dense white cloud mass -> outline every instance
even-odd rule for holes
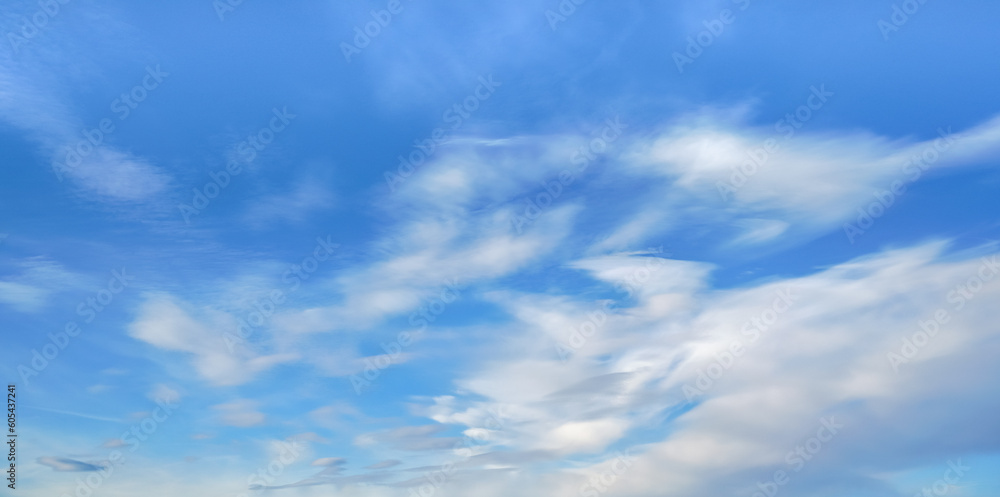
[[[615,485],[614,495],[661,495],[665,487],[680,495],[751,492],[781,469],[791,477],[793,488],[836,488],[838,483],[819,481],[848,479],[873,491],[887,491],[885,476],[909,466],[930,464],[995,443],[998,434],[984,428],[997,404],[988,394],[998,369],[991,358],[998,352],[996,299],[1000,290],[994,282],[1000,267],[997,255],[940,261],[941,243],[859,259],[803,277],[732,290],[709,290],[699,283],[705,270],[684,263],[666,262],[651,271],[634,305],[610,308],[594,305],[590,312],[553,298],[505,297],[503,303],[519,320],[505,331],[504,353],[494,354],[481,369],[457,382],[462,390],[487,400],[471,405],[457,404],[452,397],[436,399],[432,418],[485,431],[487,416],[471,414],[491,407],[505,412],[501,431],[482,437],[504,449],[460,461],[463,470],[441,495],[465,495],[486,480],[499,486],[496,494],[542,488],[536,495],[576,495],[586,476],[607,471],[618,456],[612,447],[629,448],[628,471]],[[647,266],[639,255],[580,262],[596,277],[612,282]],[[510,461],[549,460],[584,454],[606,454],[603,458],[543,476]],[[519,470],[498,480],[490,476],[498,467]],[[939,426],[948,426],[952,434],[945,441],[934,435]],[[938,403],[975,406],[969,410],[948,409]],[[566,360],[559,358],[558,343],[571,350]],[[928,444],[924,451],[907,451],[913,443]],[[630,436],[653,429],[660,437]],[[809,442],[819,431],[822,445]]]

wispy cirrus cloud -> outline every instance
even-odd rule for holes
[[[28,313],[37,312],[43,309],[52,294],[81,287],[84,279],[80,274],[68,270],[60,264],[42,256],[37,256],[18,261],[9,269],[18,273],[7,277],[5,281],[0,281],[0,303],[4,303],[19,311]]]
[[[895,181],[905,188],[930,172],[965,166],[976,166],[1000,156],[1000,147],[996,138],[1000,132],[1000,118],[994,118],[965,130],[956,130],[944,123],[936,130],[927,130],[935,137],[922,141],[895,138],[860,132],[844,132],[789,128],[794,134],[789,137],[766,127],[749,126],[743,123],[746,111],[725,113],[709,110],[678,118],[663,131],[649,139],[634,141],[630,150],[619,158],[621,163],[636,175],[662,179],[656,197],[674,199],[665,206],[677,216],[717,225],[736,221],[740,229],[734,235],[734,243],[753,244],[773,239],[789,230],[791,234],[826,230],[856,215],[855,209],[874,200],[873,194],[891,190]],[[659,200],[651,200],[637,217],[648,216],[657,209]],[[663,232],[659,226],[646,224],[646,233]],[[632,239],[643,237],[633,232]]]
[[[237,319],[228,313],[210,308],[204,308],[194,312],[190,305],[168,295],[150,295],[140,308],[136,320],[129,326],[129,333],[132,337],[164,350],[189,354],[196,373],[210,383],[221,385],[238,385],[250,381],[254,376],[279,364],[295,360],[297,356],[293,353],[262,355],[243,347],[229,349],[224,339],[225,333],[236,333],[238,324]]]
[[[72,96],[78,86],[101,75],[93,52],[127,54],[132,44],[126,41],[130,28],[108,11],[93,5],[65,7],[47,23],[44,35],[21,47],[11,43],[0,44],[0,108],[5,121],[23,131],[39,145],[45,166],[60,183],[68,178],[70,185],[87,199],[103,202],[140,204],[155,201],[171,182],[170,174],[145,158],[139,157],[112,144],[113,137],[106,131],[120,125],[120,120],[111,111],[90,119],[78,111]],[[4,7],[1,28],[10,42],[10,33],[18,33],[27,18],[14,14],[19,11],[31,14],[40,10],[36,3],[18,2]],[[86,26],[101,26],[105,37],[94,39]],[[71,71],[50,71],[52,66],[75,68]],[[100,131],[102,119],[106,119],[112,126]],[[131,90],[132,82],[122,90]]]
[[[73,459],[57,457],[41,457],[36,461],[40,464],[51,467],[55,472],[92,472],[104,470],[106,466],[84,462]]]
[[[336,202],[331,189],[324,185],[321,179],[313,177],[306,177],[295,182],[288,191],[281,193],[270,193],[255,199],[245,215],[246,222],[252,226],[261,227],[271,226],[280,222],[302,222],[307,215],[331,207]]]

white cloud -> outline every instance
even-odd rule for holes
[[[87,387],[87,392],[93,394],[98,394],[106,392],[112,389],[112,387],[107,385],[101,384],[96,384]]]
[[[746,219],[737,221],[737,225],[745,232],[732,241],[733,244],[752,244],[761,243],[773,240],[778,237],[788,229],[789,223],[777,220],[759,219]]]
[[[244,216],[245,221],[252,226],[261,227],[284,221],[301,222],[308,213],[328,208],[334,204],[334,195],[330,188],[324,186],[321,178],[306,177],[293,185],[290,191],[283,193],[268,194],[252,200],[252,205]]]
[[[1000,440],[984,414],[998,405],[989,382],[1000,372],[995,363],[998,311],[992,303],[1000,294],[999,257],[943,260],[939,243],[857,259],[810,275],[731,290],[710,290],[696,280],[708,276],[701,267],[673,261],[651,277],[647,287],[637,291],[637,305],[609,310],[606,321],[564,362],[558,357],[552,337],[569,335],[592,307],[559,305],[534,295],[505,301],[520,323],[504,329],[505,346],[482,360],[483,367],[457,382],[462,391],[486,400],[469,403],[450,396],[437,398],[425,414],[441,421],[483,429],[482,417],[461,415],[467,408],[504,405],[510,417],[499,432],[507,450],[542,451],[543,459],[602,450],[629,440],[628,433],[669,426],[660,437],[642,436],[634,465],[614,489],[629,495],[659,495],[663,487],[694,495],[749,491],[779,468],[790,471],[785,455],[814,434],[830,416],[845,426],[811,464],[826,474],[879,481],[881,473],[902,465],[932,464],[934,459],[975,449],[981,439]],[[548,495],[573,495],[586,474],[608,466],[614,451],[606,459],[582,469],[551,474],[542,480],[522,479],[509,485],[526,485]],[[619,256],[577,263],[608,285],[642,265],[644,256]],[[889,358],[941,311],[947,313],[947,323],[896,372]],[[664,422],[686,404],[684,386],[706,387],[686,414]],[[969,300],[953,290],[978,275],[990,277]],[[458,495],[475,479],[488,477],[481,471],[462,477],[444,495]],[[983,410],[918,409],[944,398],[952,405],[977,405]],[[946,425],[958,431],[946,442],[929,434]],[[663,297],[673,293],[688,295],[684,305]],[[727,358],[735,342],[742,344],[742,356]],[[898,430],[926,436],[895,437]],[[541,480],[555,486],[543,492]],[[509,484],[497,482],[497,493]]]
[[[341,273],[330,284],[341,296],[340,303],[291,312],[276,317],[275,322],[282,329],[299,333],[370,328],[388,317],[411,311],[455,281],[464,286],[513,273],[549,254],[568,236],[579,206],[567,200],[558,200],[519,234],[512,223],[521,206],[514,201],[527,187],[542,190],[542,180],[566,167],[579,140],[562,137],[539,137],[496,141],[458,140],[403,183],[399,190],[383,199],[383,205],[399,220],[376,245],[375,256],[367,265]],[[528,168],[520,167],[525,160],[535,161],[538,167]],[[481,209],[480,204],[493,204],[493,208]]]
[[[66,269],[61,265],[42,257],[32,257],[17,262],[15,266],[18,274],[7,277],[8,281],[0,281],[0,302],[8,305],[19,312],[31,313],[38,312],[44,309],[52,294],[81,287],[83,278],[79,275]]]
[[[107,448],[121,448],[127,446],[126,442],[120,438],[115,438],[113,439],[109,439],[104,442],[100,447]]]
[[[569,454],[581,452],[600,452],[610,444],[620,439],[624,434],[628,426],[628,422],[612,419],[600,419],[598,420],[569,422],[558,425],[545,434],[538,442],[538,448]]]
[[[311,464],[311,466],[327,467],[332,466],[336,466],[343,465],[346,461],[345,459],[336,457],[328,457],[314,460]]]
[[[734,112],[724,116],[710,110],[679,118],[663,132],[651,139],[634,140],[630,151],[618,157],[624,167],[637,175],[663,178],[653,200],[605,243],[625,249],[613,241],[621,238],[641,240],[635,229],[645,226],[647,234],[667,232],[673,226],[649,223],[655,213],[667,209],[673,216],[694,219],[716,226],[735,223],[743,228],[735,235],[734,243],[757,244],[774,238],[785,231],[808,232],[828,229],[856,214],[855,209],[874,200],[873,192],[889,190],[894,180],[906,185],[926,175],[927,171],[948,167],[975,165],[1000,153],[995,137],[1000,133],[1000,117],[967,130],[951,133],[943,127],[945,139],[934,137],[921,142],[897,140],[868,133],[844,133],[801,130],[788,139],[769,128],[744,125],[745,112]],[[914,157],[924,157],[925,169],[907,163]],[[767,140],[773,140],[774,148],[764,149]]]
[[[242,399],[231,402],[216,405],[212,408],[217,411],[220,421],[225,425],[243,428],[251,427],[261,425],[267,420],[264,414],[257,411],[258,403],[251,400]]]
[[[114,149],[100,148],[87,157],[77,166],[65,170],[61,173],[77,182],[81,189],[103,200],[137,202],[142,202],[154,198],[166,189],[171,181],[170,176],[146,160]],[[61,156],[55,159],[61,161]]]
[[[418,452],[427,451],[439,451],[453,448],[460,439],[453,437],[443,437],[435,436],[445,430],[445,426],[438,424],[416,426],[407,426],[376,432],[362,434],[354,438],[354,445],[361,447],[373,447],[386,446],[397,450]]]
[[[669,213],[664,209],[644,209],[638,213],[630,220],[623,223],[610,234],[594,245],[590,250],[594,253],[616,252],[634,248],[645,239],[648,233],[665,230],[670,227]]]
[[[21,283],[11,282],[0,282],[0,301],[21,312],[36,312],[42,309],[47,300],[46,298],[48,294],[45,290]]]
[[[38,463],[50,467],[55,471],[60,472],[89,472],[102,470],[105,466],[101,465],[88,463],[68,458],[50,457],[42,457],[38,459]]]
[[[207,308],[198,310],[198,318],[192,316],[193,310],[186,309],[187,305],[168,295],[155,295],[148,297],[141,307],[136,319],[129,327],[129,333],[132,337],[162,349],[193,354],[192,363],[199,376],[216,385],[239,385],[251,380],[255,375],[271,368],[276,365],[295,360],[297,355],[290,353],[259,355],[242,346],[235,346],[231,350],[226,346],[225,334],[237,337],[237,320],[227,313]]]
[[[116,203],[125,202],[133,204],[152,201],[165,189],[171,180],[167,173],[147,160],[132,155],[110,144],[108,137],[102,138],[100,146],[88,153],[80,164],[64,170],[59,175],[49,170],[51,162],[65,163],[67,151],[81,143],[89,144],[80,130],[97,128],[101,119],[116,117],[112,114],[95,117],[91,123],[76,111],[69,97],[79,86],[90,85],[94,79],[104,77],[95,61],[95,55],[125,57],[134,57],[135,42],[122,35],[131,29],[104,9],[91,7],[76,10],[74,23],[65,22],[66,15],[59,12],[47,25],[44,36],[34,38],[16,53],[9,43],[0,46],[0,112],[4,120],[28,133],[29,137],[39,144],[47,160],[46,173],[68,178],[80,193],[94,200]],[[100,36],[94,37],[93,26],[101,26]],[[29,12],[37,12],[38,6],[29,4]],[[112,122],[120,126],[117,117]]]
[[[148,394],[148,398],[156,402],[163,402],[169,404],[175,404],[180,401],[182,396],[180,392],[175,389],[163,384],[156,384]]]

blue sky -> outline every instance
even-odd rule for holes
[[[984,1],[762,2],[755,0],[676,1],[342,2],[179,1],[159,6],[82,0],[15,1],[0,6],[0,178],[0,370],[18,394],[18,491],[26,495],[415,495],[638,496],[693,495],[909,496],[921,493],[992,497],[1000,489],[997,423],[1000,334],[998,267],[1000,155],[998,4]]]

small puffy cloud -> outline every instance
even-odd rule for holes
[[[342,458],[334,457],[327,457],[314,460],[311,464],[311,466],[324,467],[340,466],[346,463],[346,459]]]
[[[118,448],[123,447],[127,445],[121,438],[110,439],[105,441],[101,446],[105,448]]]
[[[107,391],[111,389],[112,387],[102,384],[96,384],[87,387],[86,390],[88,393],[95,394],[99,394]]]
[[[163,384],[156,384],[148,394],[148,398],[157,402],[164,402],[168,404],[175,404],[180,401],[182,394],[176,390]]]
[[[258,403],[250,400],[243,399],[235,401],[212,406],[218,413],[219,420],[225,425],[243,428],[257,426],[263,424],[267,418],[264,414],[257,411]]]

